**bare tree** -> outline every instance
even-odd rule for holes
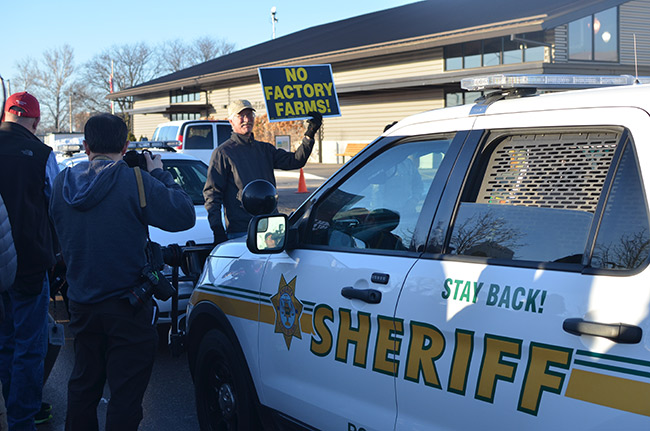
[[[32,57],[27,57],[15,62],[15,64],[18,74],[14,76],[12,81],[13,85],[12,92],[29,91],[27,92],[36,93],[41,81],[41,73],[38,66],[38,62]]]
[[[227,42],[225,39],[217,39],[207,36],[203,36],[195,40],[192,46],[192,63],[197,64],[202,63],[220,56],[228,54],[234,51],[235,44]]]
[[[222,55],[228,54],[234,50],[235,45],[223,39],[218,39],[208,36],[204,36],[196,39],[191,43],[188,44],[180,39],[175,39],[164,42],[159,48],[160,52],[159,56],[161,60],[161,71],[164,73],[173,73],[184,69],[213,59]]]
[[[143,83],[153,79],[159,75],[160,68],[153,49],[145,43],[141,42],[133,44],[117,45],[112,47],[95,56],[84,65],[81,80],[85,85],[84,96],[86,103],[86,109],[91,112],[104,112],[110,109],[110,103],[106,98],[110,91],[111,62],[113,65],[113,91],[117,92]],[[126,111],[132,108],[133,102],[131,97],[116,99],[116,113],[120,114],[131,128],[130,117]]]
[[[650,248],[650,237],[644,228],[640,232],[622,233],[617,243],[603,244],[599,244],[596,248],[592,261],[592,266],[599,268],[624,269],[634,269],[639,267],[645,260]]]
[[[39,101],[42,107],[42,112],[44,107],[48,114],[49,126],[56,131],[60,131],[62,127],[68,120],[69,111],[67,104],[68,99],[67,94],[68,90],[71,85],[71,79],[75,71],[74,60],[74,53],[73,48],[69,45],[65,44],[59,48],[50,49],[45,51],[41,60],[40,79],[38,83],[38,91]]]
[[[180,39],[174,39],[164,42],[160,47],[160,53],[159,57],[161,61],[161,69],[163,73],[173,73],[191,66],[191,59],[188,55],[189,50],[185,43]]]
[[[454,228],[454,233],[451,239],[450,245],[454,250],[455,254],[485,255],[482,247],[489,249],[494,253],[512,258],[514,254],[513,250],[522,245],[518,240],[522,235],[517,229],[509,227],[507,221],[502,218],[496,216],[489,211],[484,211],[473,215]]]

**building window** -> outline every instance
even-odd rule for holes
[[[618,8],[614,7],[569,23],[569,60],[618,62]]]
[[[195,120],[200,119],[201,115],[197,112],[195,113],[174,113],[170,114],[170,121],[183,120]]]
[[[476,99],[477,99],[483,95],[483,92],[470,92],[462,91],[460,92],[447,92],[445,96],[445,106],[448,107],[457,106],[461,105],[474,103]]]
[[[200,92],[186,92],[178,90],[171,92],[170,97],[170,103],[179,103],[196,101],[200,101]]]
[[[525,62],[543,61],[545,51],[544,34],[542,31],[520,35],[525,42],[510,39],[510,37],[504,37],[488,39],[481,41],[474,41],[447,46],[444,51],[445,59],[445,70],[450,71],[455,70],[513,64]]]

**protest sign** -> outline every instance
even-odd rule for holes
[[[308,112],[317,111],[325,117],[340,116],[338,100],[334,84],[330,65],[311,65],[305,66],[258,68],[259,75],[263,90],[269,121],[297,120],[309,118]]]

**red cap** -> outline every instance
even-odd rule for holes
[[[7,100],[5,104],[5,113],[10,111],[10,108],[15,107],[23,108],[24,112],[19,112],[13,111],[10,113],[23,117],[36,118],[40,117],[40,106],[38,100],[32,95],[26,92],[19,92],[11,95]]]

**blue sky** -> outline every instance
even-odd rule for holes
[[[317,1],[261,0],[192,2],[173,0],[110,0],[106,1],[84,0],[34,0],[27,2],[3,0],[0,12],[3,23],[3,41],[0,45],[0,74],[5,80],[14,77],[16,61],[29,57],[40,60],[45,50],[59,47],[66,43],[73,48],[77,67],[108,47],[143,41],[155,45],[171,39],[181,39],[188,42],[205,35],[225,40],[236,45],[236,49],[241,49],[272,39],[271,7],[276,6],[276,37],[280,37],[300,30],[322,24],[414,2],[413,0],[377,0],[369,1],[329,0],[325,2]]]

